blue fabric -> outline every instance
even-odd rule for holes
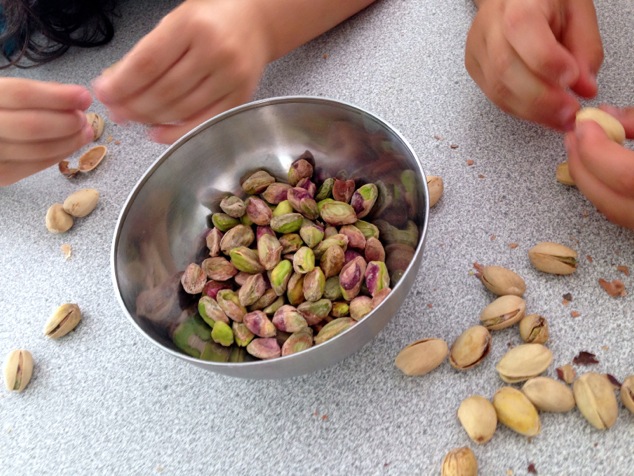
[[[0,47],[5,55],[11,55],[15,51],[16,45],[15,40],[12,38],[7,40],[2,44],[0,44]],[[3,12],[3,7],[0,3],[0,34],[4,33],[5,27],[5,20]]]

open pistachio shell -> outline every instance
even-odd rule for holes
[[[400,351],[395,360],[395,365],[405,374],[411,376],[418,376],[426,374],[438,367],[446,359],[448,352],[448,345],[444,340],[436,338],[428,338],[416,341],[408,345]]]
[[[573,391],[576,403],[579,410],[589,423],[597,429],[602,430],[608,429],[614,425],[617,419],[618,413],[618,403],[615,395],[614,388],[605,374],[590,372],[578,377],[573,384]]]
[[[499,330],[510,327],[520,321],[525,316],[526,303],[521,297],[514,295],[505,295],[498,298],[488,305],[480,314],[480,321],[488,330]]]
[[[621,386],[620,392],[621,400],[623,404],[630,412],[634,413],[634,375],[631,375],[624,380]]]
[[[522,297],[526,290],[526,285],[523,278],[511,270],[500,266],[478,266],[476,268],[478,272],[477,276],[488,290],[499,296],[512,295]]]
[[[92,127],[93,131],[93,141],[97,141],[102,135],[104,130],[105,124],[103,117],[96,113],[92,112],[85,113],[88,124]]]
[[[497,426],[497,415],[493,404],[485,397],[478,395],[472,395],[462,401],[457,412],[457,417],[471,440],[478,444],[482,444],[488,442],[492,438]]]
[[[609,138],[616,143],[621,144],[625,141],[626,135],[623,125],[612,115],[598,108],[590,107],[585,107],[578,111],[576,115],[576,123],[588,120],[595,121],[604,131]]]
[[[443,459],[441,469],[441,476],[477,476],[478,472],[478,464],[475,455],[471,449],[467,447],[462,447],[454,449],[447,453]]]
[[[577,268],[577,252],[566,246],[557,243],[549,242],[540,242],[529,250],[528,254],[530,261],[535,268],[543,272],[560,275],[566,275],[574,273]]]
[[[548,377],[535,377],[526,381],[522,387],[522,391],[537,408],[538,410],[546,412],[567,412],[571,410],[575,407],[575,402],[573,393],[569,386],[564,383]]]
[[[449,357],[449,361],[452,366],[458,370],[466,370],[474,367],[480,363],[488,354],[490,350],[491,340],[491,334],[484,326],[476,325],[466,330],[456,339],[451,348]]]
[[[548,340],[549,334],[549,328],[547,320],[542,316],[538,314],[529,314],[522,318],[519,324],[519,328],[520,336],[525,343],[544,343]]]
[[[553,357],[552,352],[547,348],[541,344],[521,344],[509,350],[496,365],[496,369],[501,379],[508,383],[518,383],[539,375],[545,371],[552,361]]]
[[[80,156],[78,166],[80,172],[87,172],[91,171],[96,168],[107,154],[107,149],[104,145],[101,145],[93,147]]]

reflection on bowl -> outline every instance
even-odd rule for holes
[[[429,208],[425,175],[414,151],[395,129],[368,112],[351,105],[329,99],[308,97],[282,97],[253,102],[228,111],[207,121],[183,137],[162,154],[143,176],[130,195],[120,215],[115,231],[111,260],[114,288],[124,311],[136,328],[158,347],[197,366],[231,376],[250,378],[282,378],[300,375],[332,365],[357,351],[378,334],[395,314],[411,288],[420,266]],[[350,177],[360,184],[372,182],[378,185],[379,197],[369,216],[363,219],[378,225],[386,252],[386,261],[392,277],[391,291],[381,303],[353,326],[335,337],[298,353],[269,360],[226,361],[231,357],[205,360],[195,353],[186,354],[172,340],[174,329],[195,314],[198,297],[185,293],[179,279],[190,262],[201,263],[209,254],[205,239],[211,214],[218,211],[220,200],[230,194],[244,196],[240,183],[255,170],[265,170],[280,181],[286,181],[290,165],[307,150],[313,154],[316,180],[321,181],[328,177]]]

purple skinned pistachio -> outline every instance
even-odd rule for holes
[[[315,268],[315,257],[314,253],[312,249],[306,246],[302,246],[294,253],[293,260],[293,270],[297,273],[301,274],[305,274],[311,271]]]
[[[322,226],[315,223],[307,219],[305,219],[299,231],[299,234],[303,241],[308,247],[313,248],[320,242],[324,239],[324,230]]]
[[[240,271],[252,274],[262,273],[265,269],[259,261],[257,251],[246,247],[247,246],[239,246],[232,249],[229,254],[231,263]]]
[[[282,346],[281,352],[283,356],[294,354],[307,349],[313,346],[313,332],[310,327],[306,327],[291,334]]]
[[[282,245],[275,235],[264,234],[257,240],[257,251],[259,260],[265,270],[270,271],[280,262],[283,249]]]
[[[287,286],[286,297],[291,305],[297,306],[298,305],[305,301],[303,289],[303,283],[305,275],[298,273],[293,273],[290,278]]]
[[[349,203],[354,192],[356,186],[355,181],[351,179],[347,180],[335,178],[334,183],[332,189],[332,197],[334,200]]]
[[[262,226],[256,225],[255,239],[258,240],[264,235],[267,235],[276,236],[275,232],[273,231],[271,227],[267,225]]]
[[[283,201],[287,199],[287,192],[291,187],[289,184],[278,182],[271,183],[261,194],[260,197],[268,203],[273,205],[277,205]]]
[[[207,275],[200,265],[194,263],[190,263],[181,276],[181,283],[184,290],[189,294],[197,294],[202,292],[207,281]]]
[[[257,310],[248,313],[244,315],[243,322],[252,333],[259,337],[274,337],[276,334],[276,329],[273,323],[263,311]]]
[[[344,258],[344,264],[349,262],[358,257],[361,257],[362,255],[359,251],[351,249],[347,249],[345,253]]]
[[[288,174],[288,182],[294,187],[300,180],[304,178],[308,178],[312,177],[314,170],[313,164],[314,160],[312,155],[308,150],[292,163],[289,169]]]
[[[326,279],[323,272],[320,267],[316,267],[312,270],[305,274],[303,284],[303,292],[304,296],[307,301],[317,301],[322,298],[324,292]]]
[[[301,237],[298,233],[288,233],[280,236],[279,241],[282,246],[282,254],[295,253],[304,243]]]
[[[378,239],[380,234],[377,226],[367,221],[363,220],[357,220],[353,225],[361,231],[366,239],[366,241],[371,237]]]
[[[372,299],[368,296],[362,296],[360,295],[351,300],[349,306],[349,311],[350,317],[357,321],[361,319],[371,312],[373,308]]]
[[[339,228],[339,233],[344,235],[348,237],[348,246],[357,249],[362,250],[365,248],[367,240],[361,230],[353,225],[344,225]]]
[[[355,191],[350,200],[350,204],[354,210],[358,218],[362,218],[368,215],[374,206],[378,196],[378,187],[373,183],[369,183],[360,187]]]
[[[270,338],[255,338],[247,345],[246,349],[249,354],[259,359],[265,360],[280,357],[281,355],[281,348],[276,338],[272,337]]]
[[[373,237],[371,237],[366,240],[366,246],[364,250],[364,256],[367,262],[374,261],[385,261],[385,257],[386,255],[385,250],[381,241]]]
[[[246,308],[240,304],[240,302],[237,293],[231,290],[225,289],[218,291],[216,298],[217,303],[227,316],[234,321],[238,322],[242,322],[243,318],[246,313]]]
[[[342,247],[336,246],[329,246],[321,256],[319,263],[319,266],[322,270],[326,278],[338,276],[345,262],[345,253]]]
[[[243,191],[248,195],[254,195],[262,193],[268,186],[276,181],[275,177],[263,170],[258,170],[247,177],[241,184]]]
[[[317,301],[305,301],[298,305],[297,309],[305,319],[308,325],[311,326],[318,324],[329,315],[332,309],[332,304],[330,300],[323,298]]]
[[[244,215],[246,210],[246,206],[244,202],[241,198],[234,195],[229,195],[222,199],[219,205],[221,210],[228,215],[234,218],[240,218]]]
[[[338,226],[355,223],[357,220],[357,216],[353,207],[347,203],[340,201],[329,201],[322,204],[320,210],[320,215],[323,221],[330,225]]]
[[[390,283],[390,277],[385,262],[381,261],[372,261],[367,263],[365,274],[365,283],[370,294],[374,296],[382,289],[389,287]]]
[[[248,307],[248,311],[260,310],[264,310],[268,307],[272,305],[278,298],[278,297],[274,290],[270,287],[268,287],[260,298],[255,302]]]
[[[201,265],[208,278],[217,281],[226,281],[234,277],[239,272],[232,263],[223,256],[219,256],[217,257],[211,257],[204,260]]]
[[[323,326],[314,339],[314,343],[317,345],[327,341],[328,340],[333,338],[342,333],[354,325],[357,322],[353,319],[348,317],[344,317],[340,318],[337,318],[331,321],[324,326]]]
[[[314,198],[317,190],[316,184],[312,182],[310,178],[306,177],[305,177],[298,182],[295,187],[301,188],[307,191],[312,198]]]
[[[206,245],[209,250],[209,256],[215,257],[220,255],[220,243],[223,236],[223,232],[222,232],[217,228],[212,228],[207,234],[205,238],[206,240]]]
[[[319,217],[319,212],[316,201],[312,197],[308,191],[299,187],[295,187],[288,190],[287,199],[294,210],[300,213],[305,217],[311,220],[313,220]]]
[[[220,249],[225,255],[229,254],[230,250],[238,246],[244,246],[248,247],[255,241],[255,236],[251,228],[251,227],[240,224],[227,231],[222,238],[220,242]]]
[[[344,265],[339,275],[339,280],[343,298],[347,301],[350,301],[359,294],[364,278],[366,267],[366,262],[362,257],[358,256]]]
[[[227,323],[231,322],[222,309],[218,304],[215,299],[208,296],[203,296],[199,299],[198,306],[198,311],[203,320],[211,327],[213,327],[216,321],[221,321]]]
[[[245,307],[252,305],[260,299],[264,294],[267,288],[267,285],[261,272],[248,277],[245,282],[238,291],[238,296],[240,304]]]
[[[272,217],[272,210],[265,201],[255,196],[252,196],[246,199],[246,214],[255,225],[266,226],[270,224]]]
[[[232,289],[231,283],[227,282],[221,282],[213,280],[208,280],[203,289],[202,294],[210,297],[216,300],[217,293],[222,289]]]
[[[288,305],[283,305],[274,314],[272,321],[277,330],[285,332],[292,333],[308,327],[308,325],[305,319],[299,311],[294,306]]]
[[[324,239],[314,248],[314,252],[316,259],[320,259],[325,251],[331,246],[338,246],[345,251],[348,245],[348,238],[344,235],[340,234],[336,234]]]

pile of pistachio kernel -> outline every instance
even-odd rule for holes
[[[253,171],[241,184],[244,196],[228,195],[218,204],[221,210],[211,215],[211,227],[205,238],[209,256],[199,263],[190,263],[182,274],[181,283],[185,292],[199,297],[197,311],[179,322],[170,331],[173,343],[185,353],[204,360],[237,362],[255,359],[269,359],[296,353],[331,339],[353,326],[385,299],[410,262],[418,242],[418,226],[408,219],[402,228],[397,228],[384,219],[376,218],[371,222],[363,219],[376,216],[372,212],[384,205],[389,184],[379,183],[357,184],[354,179],[331,177],[317,183],[312,154],[307,151],[294,161],[288,172],[288,182],[281,182],[264,170]],[[413,184],[411,171],[404,171],[397,187]]]

